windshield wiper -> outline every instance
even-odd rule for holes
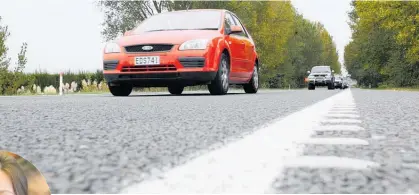
[[[218,30],[218,28],[196,28],[194,29],[189,29],[192,30]]]
[[[182,30],[189,30],[187,29],[159,29],[155,30],[146,31],[144,32],[149,32],[162,31],[169,31]]]

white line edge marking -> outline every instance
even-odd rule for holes
[[[327,119],[322,121],[322,123],[335,123],[339,124],[344,123],[362,123],[362,120],[354,119],[338,119],[332,118],[334,119]]]
[[[335,117],[350,118],[360,118],[360,115],[354,114],[342,114],[334,113],[336,114],[331,113],[333,114],[329,114],[325,117]]]
[[[270,189],[273,182],[281,173],[284,168],[284,158],[296,156],[302,153],[303,148],[295,146],[296,141],[308,139],[314,131],[313,127],[317,126],[323,118],[333,106],[335,102],[339,102],[343,100],[347,100],[347,96],[351,96],[350,90],[346,90],[312,105],[300,111],[296,112],[249,135],[238,141],[226,145],[222,148],[212,151],[170,170],[164,174],[164,178],[145,181],[139,184],[123,189],[121,193],[219,193],[263,193]],[[302,123],[301,119],[306,119]]]
[[[300,156],[298,157],[286,159],[284,163],[286,167],[295,167],[324,168],[335,168],[356,169],[356,170],[367,169],[377,167],[379,166],[379,164],[375,162],[357,159],[343,157],[331,156]],[[315,162],[317,163],[312,163]]]
[[[323,125],[325,126],[321,126],[315,129],[315,131],[362,131],[366,130],[362,127],[357,125]]]
[[[303,144],[307,144],[326,145],[369,145],[368,141],[356,138],[344,138],[334,137],[332,138],[311,138],[306,140],[300,141],[299,141],[296,143]]]
[[[360,114],[356,111],[330,111],[329,114]]]

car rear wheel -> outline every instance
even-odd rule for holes
[[[221,56],[217,73],[213,81],[208,85],[208,89],[211,95],[223,95],[227,93],[229,88],[229,59],[228,57],[224,52]]]
[[[122,83],[118,86],[112,86],[109,84],[108,83],[109,89],[112,95],[117,96],[129,96],[132,91],[133,87],[132,85],[128,84],[122,84]]]
[[[168,91],[172,94],[174,95],[178,95],[182,94],[183,90],[184,90],[184,86],[176,85],[172,85],[168,87]]]
[[[257,93],[259,85],[259,81],[258,70],[257,63],[256,65],[255,63],[253,72],[252,77],[248,84],[246,84],[243,86],[246,93]]]

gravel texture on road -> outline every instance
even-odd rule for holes
[[[318,131],[312,138],[356,138],[368,141],[369,145],[334,145],[330,144],[306,145],[303,155],[316,156],[334,156],[371,161],[379,164],[379,166],[361,170],[335,167],[325,168],[307,167],[287,168],[272,185],[276,193],[354,193],[358,194],[367,193],[371,194],[378,193],[419,193],[419,92],[404,92],[369,90],[351,89],[356,105],[356,110],[360,116],[361,124],[357,124],[365,129],[365,131]]]
[[[163,172],[201,154],[254,131],[259,127],[279,117],[283,117],[339,92],[322,89],[312,91],[303,90],[265,91],[253,95],[233,92],[224,96],[211,96],[206,92],[189,93],[181,96],[172,96],[165,93],[154,93],[135,94],[129,97],[114,97],[109,95],[51,96],[0,97],[0,149],[15,152],[32,162],[45,176],[53,194],[60,193],[117,193],[120,189],[133,183],[137,183],[151,177],[158,177]],[[383,117],[385,113],[375,116],[376,110],[373,105],[380,106],[381,110],[386,109],[385,105],[373,103],[384,99],[382,95],[371,93],[376,99],[361,96],[365,114],[375,117]],[[396,119],[393,128],[400,128]],[[396,94],[389,98],[397,98]],[[390,110],[398,109],[390,106]],[[391,122],[390,118],[384,122]],[[390,116],[395,117],[393,112]],[[360,94],[366,92],[355,92]]]

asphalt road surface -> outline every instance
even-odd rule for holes
[[[265,91],[252,95],[234,91],[224,96],[211,96],[206,92],[193,92],[180,96],[172,96],[167,93],[147,93],[135,94],[129,97],[114,97],[110,95],[88,95],[0,97],[0,149],[14,152],[31,161],[44,175],[53,193],[127,193],[160,192],[221,193],[397,193],[419,193],[419,93],[354,89],[336,90],[316,89],[315,91],[301,90],[279,90]]]

